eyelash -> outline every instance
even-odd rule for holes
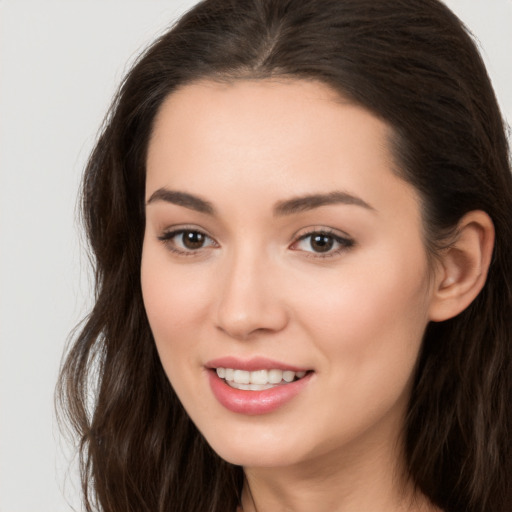
[[[331,239],[334,243],[338,244],[338,248],[334,250],[329,249],[328,252],[323,253],[312,251],[304,251],[308,257],[323,259],[334,257],[349,249],[355,245],[355,241],[348,237],[342,236],[330,229],[320,228],[308,232],[300,236],[290,247],[294,250],[296,250],[292,248],[305,240],[310,239],[309,246],[312,242],[312,237],[316,236],[325,237]]]
[[[188,257],[193,256],[197,256],[199,252],[203,249],[212,245],[217,246],[216,242],[212,238],[202,231],[191,227],[191,228],[184,227],[178,229],[167,231],[162,234],[158,238],[166,247],[170,251],[179,255]],[[173,239],[179,235],[184,235],[185,233],[189,233],[198,234],[204,236],[205,240],[209,240],[214,243],[206,246],[201,247],[195,250],[191,249],[181,249],[177,247]]]
[[[218,244],[212,238],[202,231],[198,229],[185,227],[168,231],[159,236],[158,239],[165,245],[168,250],[179,255],[188,257],[199,255],[200,251],[208,247],[218,247]],[[320,259],[324,259],[336,256],[354,246],[355,241],[348,237],[341,236],[333,231],[328,229],[323,228],[310,231],[300,236],[290,246],[290,250],[300,250],[293,247],[314,236],[321,236],[331,239],[334,243],[338,244],[338,248],[334,250],[329,249],[325,253],[303,250],[307,257]],[[183,236],[186,233],[200,235],[211,242],[208,246],[203,246],[196,249],[182,249],[177,247],[173,239],[179,235]],[[183,245],[183,237],[181,242]]]

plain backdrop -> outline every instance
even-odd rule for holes
[[[10,0],[0,0],[0,399],[0,512],[57,512],[81,509],[73,452],[58,431],[53,410],[53,393],[62,353],[71,330],[86,313],[91,301],[90,270],[77,222],[76,201],[81,172],[115,88],[138,53],[180,14],[194,4],[194,0]],[[512,0],[448,0],[448,4],[470,28],[478,39],[505,116],[512,123]]]

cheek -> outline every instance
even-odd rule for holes
[[[400,421],[408,400],[408,395],[427,320],[427,302],[428,284],[421,258],[409,265],[400,258],[384,260],[379,257],[379,263],[365,262],[366,269],[353,267],[322,283],[317,282],[316,292],[304,295],[301,302],[296,302],[297,317],[302,319],[302,331],[306,330],[320,357],[318,367],[322,373],[320,377],[329,398],[324,405],[319,404],[315,410],[316,423],[323,432],[322,436],[325,450],[332,449],[341,434],[350,439],[389,414],[396,414]],[[337,407],[333,410],[331,403],[336,403]]]
[[[178,268],[172,264],[168,255],[160,248],[151,247],[148,243],[143,249],[141,269],[141,284],[144,303],[149,322],[162,363],[169,376],[173,361],[182,360],[188,360],[192,358],[194,345],[202,336],[191,336],[190,328],[195,325],[199,330],[204,324],[203,318],[206,318],[211,288],[203,273],[197,272],[194,265],[183,265]]]
[[[188,408],[195,405],[198,396],[204,395],[204,390],[201,389],[197,371],[203,368],[199,357],[201,341],[206,335],[202,333],[207,315],[207,305],[211,286],[201,273],[194,271],[195,265],[181,265],[179,269],[161,247],[152,247],[149,243],[143,250],[141,269],[141,284],[145,309],[162,366],[174,390],[191,417],[197,416]]]
[[[302,319],[303,325],[331,366],[335,364],[341,365],[348,380],[368,377],[372,380],[378,375],[385,376],[393,372],[402,375],[402,381],[407,379],[414,366],[428,320],[428,284],[426,259],[420,245],[416,252],[412,251],[406,258],[395,252],[380,252],[371,258],[359,259],[353,264],[347,261],[347,265],[319,281],[313,292],[303,296],[303,301],[296,303],[296,309],[302,312],[296,316]]]

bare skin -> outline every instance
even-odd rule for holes
[[[454,316],[470,303],[483,284],[492,248],[492,225],[480,211],[469,217],[461,228],[460,246],[432,270],[424,246],[420,202],[415,189],[397,176],[389,146],[390,128],[371,113],[344,100],[324,84],[311,82],[262,80],[223,84],[207,82],[188,85],[170,96],[160,110],[149,146],[146,183],[147,219],[141,270],[145,307],[163,367],[189,415],[215,451],[226,460],[244,467],[246,479],[242,497],[243,512],[433,512],[439,510],[414,491],[403,474],[404,461],[401,435],[415,367],[427,323]],[[226,408],[212,391],[211,382],[218,377],[207,362],[224,357],[246,362],[259,356],[307,370],[308,382],[298,394],[276,409],[248,414]]]

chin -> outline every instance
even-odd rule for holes
[[[248,468],[263,467],[269,468],[274,467],[281,467],[293,465],[298,462],[296,456],[292,458],[291,454],[270,451],[255,447],[254,449],[239,450],[230,448],[218,451],[214,449],[219,456],[226,461],[232,464]]]
[[[299,462],[300,456],[297,448],[301,443],[295,439],[288,438],[286,443],[283,442],[283,438],[277,438],[271,435],[266,435],[266,432],[260,431],[258,434],[252,435],[243,432],[238,435],[234,434],[220,437],[216,435],[205,435],[206,441],[219,456],[226,461],[232,464],[247,467],[275,467],[292,465]]]

